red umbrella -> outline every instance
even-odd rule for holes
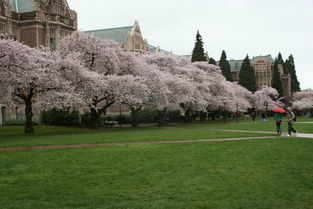
[[[280,108],[275,108],[271,110],[278,113],[286,113],[286,111],[284,109]]]

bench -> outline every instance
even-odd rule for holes
[[[115,124],[118,124],[118,121],[105,121],[105,126],[108,127],[112,128]]]

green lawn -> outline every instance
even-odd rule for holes
[[[8,126],[0,127],[0,147],[32,146],[39,145],[52,145],[75,144],[93,143],[116,142],[154,141],[171,140],[207,139],[214,138],[248,137],[255,136],[274,135],[272,134],[240,133],[225,132],[220,129],[241,130],[266,131],[275,132],[276,127],[273,120],[269,119],[268,123],[253,123],[247,120],[241,120],[237,124],[235,119],[229,119],[225,125],[222,121],[195,122],[190,124],[179,123],[170,124],[161,128],[157,127],[121,128],[117,127],[104,129],[94,130],[78,128],[71,128],[44,126],[35,126],[35,133],[30,135],[23,135],[23,126]],[[299,133],[313,133],[313,124],[294,123],[294,126]],[[282,130],[287,133],[287,127],[286,122],[282,122]]]
[[[239,133],[234,133],[219,131],[215,131],[208,129],[212,126],[208,124],[204,125],[200,124],[193,124],[191,125],[181,125],[169,126],[160,128],[156,127],[130,128],[112,128],[95,130],[75,128],[49,127],[50,126],[35,126],[35,134],[27,135],[23,135],[23,127],[0,127],[0,147],[32,146],[37,145],[52,145],[75,144],[113,142],[159,141],[168,140],[179,140],[220,138],[243,137],[274,135],[272,134]]]
[[[71,148],[55,150],[0,151],[0,209],[7,209],[110,209],[240,209],[313,209],[313,140],[297,138],[276,138],[272,139],[179,144],[137,145],[110,147]]]

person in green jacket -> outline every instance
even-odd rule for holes
[[[275,115],[274,119],[276,123],[277,130],[277,134],[281,135],[282,134],[281,125],[283,115],[280,113],[275,113]]]

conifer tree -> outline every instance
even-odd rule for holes
[[[283,73],[286,74],[285,62],[284,61],[280,52],[279,53],[277,59],[278,68],[280,64],[283,68]]]
[[[215,59],[214,59],[211,57],[210,56],[208,63],[211,64],[216,65],[216,63]]]
[[[278,63],[278,59],[275,59],[274,64],[274,69],[272,81],[272,87],[276,89],[281,97],[283,94],[283,88],[281,79],[279,69]]]
[[[290,55],[288,59],[286,61],[285,65],[286,73],[289,73],[291,76],[291,88],[293,92],[296,92],[301,90],[300,88],[300,84],[297,78],[296,72],[295,68],[294,59],[292,55]]]
[[[220,67],[223,75],[228,81],[233,81],[231,76],[230,65],[227,59],[226,53],[223,49],[221,56],[219,64]]]
[[[239,84],[247,89],[252,92],[255,92],[256,90],[256,83],[255,72],[252,66],[251,67],[249,56],[247,55],[243,61],[240,72],[239,77]]]
[[[203,43],[202,38],[198,30],[197,32],[195,46],[193,50],[192,57],[191,61],[193,62],[202,61],[207,61],[207,59],[205,55],[203,47]]]

